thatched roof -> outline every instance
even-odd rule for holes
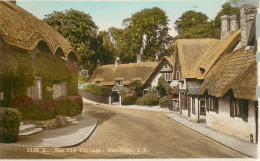
[[[181,77],[184,78],[195,78],[199,77],[198,73],[192,72],[199,68],[198,65],[199,65],[197,62],[201,61],[201,57],[205,51],[212,46],[213,46],[219,42],[219,40],[213,39],[180,39],[175,42],[175,56],[173,57],[177,58],[178,56],[181,72]]]
[[[209,95],[217,97],[222,97],[230,91],[233,91],[234,97],[242,99],[248,99],[256,101],[256,95],[257,75],[256,71],[257,71],[255,51],[253,50],[246,51],[242,48],[235,51],[227,54],[219,59],[219,60],[212,68],[205,77],[203,84],[201,86],[199,94],[203,95],[207,91]]]
[[[90,79],[90,81],[101,81],[101,85],[114,85],[115,81],[118,80],[122,80],[122,85],[127,85],[131,82],[135,80],[140,80],[143,85],[149,77],[151,75],[158,63],[154,62],[141,62],[139,63],[120,64],[117,66],[113,65],[115,64],[107,65],[103,65],[96,68],[93,73]]]
[[[81,58],[74,52],[72,47],[69,42],[52,27],[43,21],[37,18],[28,12],[18,6],[6,1],[0,1],[0,34],[5,42],[16,47],[31,51],[35,49],[39,42],[41,41],[45,42],[51,51],[54,56],[57,50],[61,49],[65,56],[66,57],[77,57],[78,61]]]
[[[212,43],[210,47],[206,50],[200,58],[200,59],[195,66],[199,68],[193,68],[195,69],[193,72],[200,76],[199,78],[203,79],[204,75],[206,75],[206,74],[217,61],[221,56],[226,54],[232,51],[236,45],[237,45],[241,38],[240,34],[240,30],[236,30],[238,31],[235,31],[223,40],[218,42]],[[202,69],[203,71],[203,72],[201,71]]]

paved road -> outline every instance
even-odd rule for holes
[[[77,158],[230,158],[245,157],[237,152],[197,133],[165,117],[163,112],[159,112],[131,109],[125,109],[117,107],[85,104],[84,111],[87,115],[99,119],[99,124],[95,132],[89,140],[76,147],[60,149],[48,148],[45,149],[46,152],[21,154],[19,158],[23,157],[24,158]]]

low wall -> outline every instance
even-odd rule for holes
[[[41,121],[37,120],[28,120],[22,121],[23,123],[28,124],[32,124],[36,125],[37,128],[41,128],[48,129],[55,128],[63,126],[66,126],[68,123],[65,116],[58,115],[53,119]],[[81,114],[78,115],[70,117],[77,120],[80,120],[81,116]]]
[[[95,102],[109,104],[109,97],[95,95],[88,92],[87,92],[80,90],[79,89],[79,93],[82,97]]]

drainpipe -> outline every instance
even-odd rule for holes
[[[200,113],[199,100],[199,94],[198,96],[198,123],[200,123],[200,116],[199,118]]]

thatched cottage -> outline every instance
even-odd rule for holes
[[[189,45],[185,42],[194,41],[200,42],[202,40],[177,40],[175,54],[176,59],[175,76],[180,75],[179,81],[180,95],[180,113],[189,119],[198,122],[205,121],[207,126],[238,137],[242,139],[256,143],[257,141],[257,110],[258,108],[256,100],[256,73],[255,50],[256,46],[255,33],[255,24],[256,7],[245,5],[240,8],[240,15],[226,16],[221,16],[221,40],[212,40],[211,44],[203,50],[192,47],[192,43]],[[194,68],[187,71],[186,63]],[[192,76],[186,77],[188,72],[192,72]],[[191,81],[190,77],[194,78]],[[197,55],[196,51],[200,53]]]
[[[130,83],[137,80],[140,81],[144,88],[144,94],[148,91],[149,88],[155,89],[158,83],[158,80],[160,76],[164,77],[171,87],[176,87],[178,83],[173,77],[174,65],[174,57],[164,56],[159,62],[153,61],[155,62],[145,62],[138,60],[138,63],[120,64],[120,57],[116,57],[115,64],[103,65],[99,64],[91,76],[90,81],[94,84],[105,86],[112,86],[115,88],[111,89],[120,93],[120,88],[127,88]]]
[[[5,1],[0,1],[0,82],[0,100],[1,100],[8,104],[12,98],[16,97],[25,96],[31,97],[35,100],[46,98],[51,99],[67,95],[77,95],[77,73],[75,64],[73,62],[80,60],[80,57],[76,54],[68,41],[49,25],[13,3]]]

